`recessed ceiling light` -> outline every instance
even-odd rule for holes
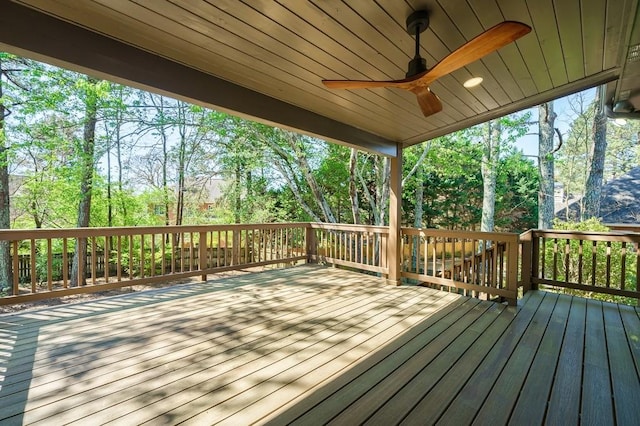
[[[482,83],[483,79],[482,77],[474,77],[469,79],[463,83],[463,86],[467,88],[471,88],[476,86]]]

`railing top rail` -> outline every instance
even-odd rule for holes
[[[533,237],[539,237],[565,239],[569,239],[593,241],[604,241],[627,242],[640,243],[640,234],[635,232],[613,231],[580,231],[558,230],[532,230]]]
[[[634,232],[640,232],[640,224],[636,224],[614,223],[604,223],[603,225],[615,231]]]
[[[311,222],[310,227],[314,229],[337,230],[345,231],[362,232],[374,232],[384,234],[389,234],[389,228],[385,226],[363,225],[347,224],[331,223],[327,223]]]
[[[508,242],[518,242],[519,235],[515,233],[489,232],[455,230],[451,230],[431,228],[416,228],[402,227],[402,233],[406,235],[427,236],[435,236],[461,238],[484,240],[496,240]]]
[[[20,229],[4,230],[0,231],[0,241],[5,240],[13,241],[16,240],[39,239],[54,238],[76,238],[127,235],[180,233],[221,231],[230,230],[261,229],[306,228],[311,225],[306,222],[294,222],[289,223],[247,224],[199,225],[170,225],[130,227],[102,227],[72,228],[28,229]]]

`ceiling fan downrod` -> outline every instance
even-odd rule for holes
[[[423,10],[418,10],[408,16],[406,22],[407,32],[411,35],[415,37],[415,54],[413,59],[408,63],[408,70],[406,74],[406,78],[410,78],[427,70],[426,64],[426,60],[420,56],[420,34],[428,28],[429,24],[428,12]]]

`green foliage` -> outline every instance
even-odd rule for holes
[[[636,270],[638,253],[632,245],[619,242],[605,242],[585,241],[560,239],[546,239],[544,247],[544,262],[545,278],[552,279],[556,269],[556,280],[591,285],[594,280],[597,287],[608,287],[618,289],[622,288],[621,281],[624,281],[624,288],[628,290],[636,290]],[[554,229],[584,232],[592,231],[605,232],[610,230],[596,219],[591,219],[581,222],[563,222],[558,220],[554,220]],[[636,304],[635,299],[601,293],[570,289],[561,289],[565,293],[587,297],[610,302]],[[623,272],[623,252],[624,254],[624,275]],[[607,264],[611,265],[607,272]],[[580,280],[580,269],[582,272]]]

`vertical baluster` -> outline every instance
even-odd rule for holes
[[[477,264],[476,241],[478,240],[472,239],[471,242],[471,266],[470,277],[471,281],[474,285],[479,283],[477,275]]]
[[[592,255],[591,280],[591,284],[592,286],[596,286],[596,273],[597,251],[597,241],[592,241]]]
[[[52,246],[52,242],[50,238],[47,238],[47,285],[48,291],[53,291],[53,261]]]
[[[452,281],[455,280],[455,269],[456,265],[455,263],[456,257],[455,259],[456,249],[456,243],[457,239],[455,238],[451,238],[451,249],[452,247],[451,256],[451,263],[450,274],[450,278]]]
[[[165,275],[166,273],[166,245],[165,243],[166,239],[166,235],[167,234],[164,233],[160,234],[161,238],[160,244],[161,252],[161,275]]]
[[[466,238],[461,239],[461,269],[460,280],[465,283],[469,282],[468,281],[467,261],[466,258]]]
[[[179,234],[178,240],[178,244],[180,251],[180,271],[178,272],[185,272],[185,268],[184,263],[185,263],[184,248],[185,248],[184,233],[179,231],[178,236]]]
[[[217,237],[217,241],[216,258],[216,267],[218,267],[220,266],[221,254],[220,252],[221,248],[221,232],[219,229],[216,233]]]
[[[417,238],[418,238],[418,244],[416,250],[416,273],[420,275],[423,270],[424,265],[422,265],[423,261],[421,261],[421,255],[424,249],[422,248],[425,244],[425,240],[424,236],[422,232],[420,232]]]
[[[252,248],[253,246],[252,253],[252,257],[254,262],[259,262],[261,261],[261,257],[260,236],[261,232],[260,229],[254,229],[252,232],[252,241],[253,239]]]
[[[491,266],[492,270],[491,271],[491,283],[490,287],[498,288],[498,259],[500,246],[498,241],[491,241],[491,254],[492,252],[491,261],[492,265]]]
[[[133,261],[134,251],[133,238],[133,234],[132,234],[128,236],[129,254],[129,280],[132,280],[134,275],[133,274],[133,267],[134,263]]]
[[[176,235],[175,233],[171,233],[171,241],[170,245],[171,255],[171,274],[173,274],[177,271],[175,269],[176,261],[177,261],[175,257],[176,253]]]
[[[542,237],[542,238],[537,237],[533,240],[538,243],[538,249],[540,246],[540,241],[542,241],[542,246],[541,244],[542,249],[535,250],[535,245],[534,248],[534,259],[540,259],[540,278],[546,278],[545,272],[546,262],[546,253],[547,243],[546,238]],[[539,288],[535,284],[535,289]]]
[[[621,290],[625,290],[626,278],[626,255],[627,251],[626,247],[627,243],[622,241],[621,246],[621,269],[620,284],[620,288]]]
[[[95,237],[91,237],[90,242],[91,240],[91,270],[92,284],[94,285],[96,284],[97,266],[96,245],[96,241]]]
[[[267,229],[261,227],[260,232],[260,241],[262,246],[261,250],[262,254],[262,261],[266,261],[267,259]]]
[[[431,237],[433,243],[432,244],[432,251],[431,272],[432,272],[431,276],[436,276],[437,268],[437,252],[438,242],[437,237],[433,236],[434,237]]]
[[[110,267],[110,253],[111,249],[110,244],[110,238],[106,236],[104,238],[104,268],[105,274],[104,272],[105,283],[109,283],[110,273],[109,269]]]
[[[189,248],[189,271],[193,271],[195,268],[195,258],[194,251],[195,253],[194,247],[195,241],[193,232],[188,233],[190,237]]]
[[[488,275],[489,277],[489,263],[487,260],[487,240],[479,240],[479,246],[481,249],[481,266],[479,270],[479,273],[481,277],[479,281],[481,285],[487,286],[489,280]]]
[[[118,234],[117,239],[117,280],[119,283],[122,279],[122,236]]]
[[[607,241],[606,252],[606,287],[610,289],[611,275],[611,241]]]
[[[570,267],[570,241],[571,241],[568,237],[565,242],[564,259],[565,279],[565,283],[569,283]]]
[[[36,293],[37,290],[36,285],[37,281],[36,258],[36,243],[34,239],[30,239],[30,267],[31,289],[31,293]]]
[[[150,275],[151,277],[155,276],[155,233],[152,232],[150,236],[150,264],[151,262],[150,269]]]
[[[440,259],[441,261],[441,278],[446,278],[446,269],[447,271],[446,265],[447,243],[447,237],[442,237],[442,247]]]
[[[422,275],[428,275],[429,273],[429,237],[426,232],[422,232],[422,241],[423,248],[422,246],[423,251],[422,258]]]
[[[141,233],[140,238],[140,278],[144,278],[145,274],[145,235]]]
[[[580,239],[578,243],[578,283],[581,284],[583,283],[583,244],[584,240]]]
[[[78,267],[78,274],[77,278],[78,286],[84,286],[86,283],[85,276],[86,278],[86,260],[87,252],[86,254],[87,246],[87,241],[85,237],[83,245],[81,239],[77,239],[76,243],[79,249],[78,252],[78,260],[79,258]]]
[[[249,240],[250,230],[246,229],[244,233],[244,259],[243,263],[246,264],[250,263],[249,258]],[[252,230],[251,233],[253,232]]]
[[[63,284],[63,288],[68,288],[69,267],[68,260],[68,249],[67,238],[63,238],[62,243],[63,241],[62,249],[63,253],[62,254],[62,266]]]
[[[557,281],[557,277],[558,267],[557,263],[558,261],[558,239],[554,237],[553,244],[553,270],[552,277],[553,281]]]
[[[18,249],[19,245],[17,240],[12,241],[13,251],[12,255],[13,267],[13,295],[18,295],[19,293],[19,251]]]

